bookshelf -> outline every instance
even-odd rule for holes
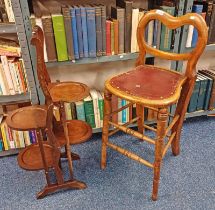
[[[13,23],[1,23],[0,26],[0,34],[4,34],[5,33],[9,34],[12,33],[16,33],[17,32],[16,25]]]
[[[33,0],[11,0],[15,16],[16,24],[0,24],[0,33],[17,33],[20,41],[20,45],[25,63],[27,76],[30,86],[30,92],[25,94],[16,95],[8,96],[0,96],[0,101],[3,103],[23,102],[30,101],[34,104],[37,104],[45,99],[44,98],[37,79],[35,52],[30,43],[31,35],[30,11],[28,2]],[[125,53],[118,55],[104,56],[93,58],[85,58],[78,60],[58,62],[47,62],[46,64],[48,68],[56,67],[60,68],[64,66],[69,66],[74,67],[76,64],[81,65],[96,64],[101,65],[106,62],[112,62],[134,60],[138,57],[138,53]],[[185,29],[178,29],[175,34],[175,36],[173,52],[177,53],[181,53],[187,50],[191,50],[191,48],[187,49],[184,46],[186,38]],[[193,0],[179,0],[179,12],[178,17],[184,14],[192,8]],[[186,118],[194,117],[203,115],[214,114],[215,110],[210,111],[198,111],[191,113],[186,113]],[[0,156],[18,153],[19,149],[15,149],[8,151],[0,152]],[[181,66],[177,64],[175,62],[171,62],[171,68],[180,72]],[[211,44],[206,47],[205,51],[215,51],[215,44]],[[93,129],[93,133],[100,133],[102,128]],[[147,55],[148,59],[153,56]],[[91,73],[89,70],[89,77]]]
[[[118,55],[104,56],[93,58],[86,58],[78,60],[69,61],[59,62],[50,62],[46,63],[47,68],[48,67],[59,66],[66,65],[83,64],[99,63],[106,62],[122,61],[127,60],[133,60],[138,58],[139,53],[126,53]],[[147,55],[146,58],[149,58],[153,56]]]
[[[0,104],[2,105],[14,103],[28,102],[31,101],[30,93],[28,91],[27,93],[12,95],[0,96]]]

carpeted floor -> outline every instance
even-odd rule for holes
[[[108,149],[108,162],[107,167],[103,172],[100,168],[101,135],[97,134],[93,136],[92,140],[84,144],[75,147],[74,151],[80,154],[82,160],[74,162],[75,177],[87,183],[88,189],[79,191],[73,190],[61,191],[46,197],[40,200],[36,200],[36,192],[40,191],[44,185],[45,181],[43,172],[30,172],[20,169],[17,164],[16,156],[6,157],[0,159],[0,209],[14,210],[21,209],[26,209],[30,210],[39,209],[43,210],[48,209],[90,209],[94,210],[119,209],[142,209],[146,210],[150,209],[157,210],[167,209],[182,210],[211,210],[215,209],[215,118],[200,117],[187,120],[184,124],[181,141],[181,154],[175,158],[169,150],[163,162],[159,192],[159,200],[156,202],[151,201],[152,181],[152,169],[146,167],[121,155],[113,150]],[[151,146],[127,135],[119,133],[110,140],[140,154],[148,160],[153,161],[153,151]],[[63,166],[65,172],[67,169],[67,162],[63,161]]]

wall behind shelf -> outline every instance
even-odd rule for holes
[[[61,81],[75,81],[82,82],[86,84],[91,88],[96,88],[100,90],[103,90],[105,80],[109,77],[113,75],[125,72],[132,69],[135,65],[135,60],[128,60],[126,61],[119,61],[103,63],[87,64],[82,64],[62,66],[52,67],[48,68],[49,73],[51,77],[52,81],[60,80]],[[213,51],[205,51],[198,62],[197,69],[199,68],[206,67],[215,66],[215,52]],[[158,66],[166,67],[170,66],[170,61],[166,61],[159,59],[156,58],[155,63],[155,65],[160,65]]]

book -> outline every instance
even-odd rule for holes
[[[82,27],[81,18],[81,11],[79,6],[74,6],[75,10],[76,20],[77,33],[78,37],[78,45],[79,53],[79,57],[82,58],[84,57],[83,46],[84,48],[83,43]]]
[[[73,40],[74,54],[75,59],[79,59],[80,58],[79,55],[79,51],[78,40],[78,36],[76,22],[75,8],[71,7],[70,6],[71,21],[71,25],[73,37]]]
[[[98,91],[97,90],[98,94],[98,101],[99,111],[100,123],[100,127],[103,127],[103,123],[104,113],[104,93],[102,93]]]
[[[36,17],[35,22],[36,22],[36,26],[37,24],[42,30],[44,34],[43,24],[42,23],[42,18],[40,17]],[[48,59],[46,46],[45,39],[44,40],[43,45],[44,59],[45,62],[48,62]]]
[[[210,20],[210,24],[208,36],[208,44],[210,44],[215,43],[215,4],[213,4],[213,8],[212,13]]]
[[[88,39],[87,26],[86,11],[85,7],[82,6],[80,7],[81,11],[81,22],[82,26],[83,42],[83,46],[84,56],[85,58],[89,57],[88,43]]]
[[[139,10],[138,8],[134,8],[132,11],[132,25],[131,40],[131,51],[132,53],[137,51],[137,30],[139,18]]]
[[[102,12],[101,7],[97,6],[95,6],[95,10],[96,24],[96,50],[97,48],[96,55],[99,56],[97,57],[102,56],[102,18],[101,20],[102,16],[101,18],[102,14],[101,14]]]
[[[115,19],[113,19],[114,30],[113,34],[114,32],[114,53],[115,55],[119,54],[119,21]]]
[[[73,37],[71,19],[70,8],[68,6],[64,5],[62,7],[62,12],[64,20],[65,31],[66,35],[67,48],[68,58],[70,60],[74,60],[75,58],[74,54]]]
[[[111,30],[110,28],[111,32],[111,55],[114,55],[115,54],[114,50],[115,48],[114,37],[115,39],[114,34],[114,23],[115,22],[111,21]]]
[[[0,80],[1,90],[3,95],[9,95],[10,94],[9,87],[7,81],[6,76],[4,72],[2,64],[0,62]]]
[[[84,107],[84,102],[82,101],[77,101],[79,102],[75,102],[76,109],[77,115],[77,119],[79,120],[86,121]]]
[[[85,98],[84,101],[84,107],[86,122],[93,128],[95,128],[96,127],[95,120],[94,112],[93,101],[91,97],[92,96],[89,96]]]
[[[67,47],[65,31],[63,15],[61,14],[53,14],[51,15],[52,19],[54,32],[56,47],[57,53],[57,57],[58,61],[64,61],[68,60]]]
[[[162,24],[161,25],[161,34],[160,43],[160,47],[159,49],[163,51],[169,51],[171,49],[172,35],[172,30],[168,29],[169,28]],[[173,16],[174,16],[175,11],[175,7],[163,6],[161,6],[161,9],[166,12]]]
[[[5,7],[9,22],[15,22],[15,19],[12,7],[11,0],[4,0]]]
[[[207,86],[207,79],[203,77],[199,74],[197,74],[197,77],[200,81],[200,87],[198,97],[196,110],[198,111],[199,110],[203,110],[206,96]]]
[[[198,72],[199,76],[200,75],[207,80],[206,95],[204,101],[204,105],[203,109],[206,110],[208,110],[209,102],[211,94],[213,82],[213,80],[209,77],[203,74]]]
[[[91,97],[93,102],[94,115],[96,128],[99,128],[101,123],[100,122],[100,115],[99,110],[98,97],[98,93],[95,89],[91,89],[90,92]]]
[[[91,7],[86,7],[87,23],[88,39],[89,55],[89,57],[96,57],[96,30],[95,13],[95,8]]]
[[[66,118],[66,120],[72,120],[72,115],[71,108],[71,104],[67,102],[65,102],[64,105],[65,112]]]
[[[186,111],[191,112],[192,112],[196,111],[197,105],[198,97],[200,86],[200,81],[197,77],[195,84],[192,95],[191,96],[190,101],[188,106],[188,110]]]
[[[127,53],[131,52],[131,44],[130,46],[131,40],[132,23],[132,9],[133,1],[121,0],[117,0],[116,3],[116,5],[125,9],[125,27],[124,32],[125,30],[124,35],[125,35],[124,40],[125,53]]]
[[[111,17],[118,20],[119,22],[119,54],[125,53],[124,52],[124,35],[125,19],[125,9],[123,8],[115,7],[111,7]]]
[[[9,92],[12,96],[13,95],[15,94],[15,90],[12,80],[11,71],[10,73],[8,62],[8,58],[5,56],[1,56],[2,66],[3,68],[2,69],[4,73],[6,79],[7,85],[8,83]]]
[[[196,29],[194,27],[193,33],[191,45],[191,47],[195,47],[197,42],[198,37],[198,33]],[[201,14],[202,13],[203,5],[198,4],[194,4],[192,10],[194,13]]]
[[[204,70],[199,70],[200,74],[201,72],[202,74],[207,76],[211,78],[212,80],[213,78],[213,84],[212,88],[211,93],[209,104],[209,110],[210,110],[214,109],[215,105],[215,72],[213,70],[207,69],[202,69]]]
[[[148,37],[147,44],[151,46],[153,45],[153,38],[154,24],[154,20],[151,20],[148,25],[148,34],[147,39]]]
[[[110,20],[106,20],[106,55],[111,55],[111,21]]]
[[[102,55],[104,55],[105,57],[106,53],[106,15],[107,17],[106,12],[106,6],[104,5],[100,5],[101,9],[101,19],[102,35]]]
[[[47,49],[45,49],[47,57],[46,57],[45,61],[57,61],[57,57],[55,45],[54,34],[52,23],[51,15],[46,15],[48,16],[42,16],[42,22],[44,33],[45,42],[45,46],[43,46]]]

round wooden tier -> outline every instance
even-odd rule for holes
[[[78,144],[85,142],[91,137],[92,133],[92,129],[89,124],[86,123],[86,122],[79,120],[71,120],[67,121],[67,122],[69,138],[69,141],[71,145]],[[54,131],[56,137],[61,147],[62,146],[66,144],[66,141],[64,133],[63,126],[58,126]]]
[[[32,144],[24,149],[19,153],[17,158],[19,166],[24,169],[27,170],[33,171],[36,170],[40,170],[44,169],[44,167],[41,155],[40,148],[38,144]],[[45,155],[46,163],[48,168],[52,168],[54,164],[53,161],[53,156],[52,146],[47,143],[43,142],[43,146]],[[60,151],[56,153],[55,154],[55,155],[59,161],[60,155]]]
[[[36,106],[31,106],[20,108],[12,112],[7,116],[6,121],[7,125],[11,128],[15,130],[27,131],[28,130],[42,129],[46,127],[46,123],[47,109],[45,106],[40,106],[34,105]]]
[[[49,87],[49,92],[51,96],[53,102],[75,102],[79,101],[85,98],[89,95],[89,88],[84,84],[76,82],[61,82],[59,83],[51,83]]]

